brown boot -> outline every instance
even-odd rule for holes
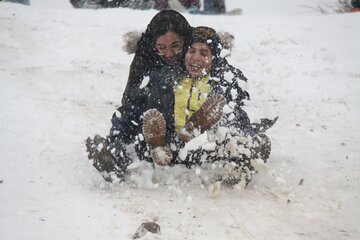
[[[106,181],[111,182],[120,180],[120,181],[124,180],[125,168],[116,163],[122,162],[116,159],[108,148],[108,143],[105,138],[99,135],[95,135],[94,139],[89,137],[85,141],[88,154],[88,158],[92,161],[93,166],[100,172]]]
[[[194,136],[194,129],[198,129],[203,132],[209,129],[218,122],[221,118],[223,114],[223,108],[226,103],[225,97],[221,95],[214,95],[216,96],[211,96],[207,98],[198,111],[197,110],[185,125],[181,131],[179,136],[181,141],[187,142],[191,140]]]
[[[149,109],[151,110],[146,111],[144,115],[143,126],[143,132],[145,140],[148,144],[150,148],[150,153],[152,158],[155,163],[162,166],[169,165],[172,159],[172,153],[170,147],[166,142],[166,122],[162,114],[158,110],[154,109]]]

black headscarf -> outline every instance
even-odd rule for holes
[[[142,35],[138,42],[138,46],[136,54],[142,55],[144,59],[148,61],[149,64],[161,62],[161,58],[155,51],[155,43],[158,37],[165,34],[170,31],[176,33],[183,38],[184,44],[183,55],[189,44],[191,39],[192,33],[192,28],[186,19],[179,13],[173,10],[163,10],[154,16],[150,23],[148,25],[146,31]]]

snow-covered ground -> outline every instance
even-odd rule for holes
[[[219,189],[215,186],[201,185],[199,179],[206,171],[193,170],[187,171],[179,167],[143,171],[137,178],[138,187],[134,184],[112,185],[105,183],[86,158],[84,139],[97,133],[104,135],[108,133],[111,115],[119,103],[127,80],[129,65],[133,57],[122,50],[122,35],[129,30],[143,30],[157,11],[138,11],[127,9],[75,10],[66,0],[32,0],[30,6],[0,2],[0,239],[9,240],[28,239],[130,239],[143,220],[157,221],[161,228],[161,235],[147,233],[142,239],[191,239],[198,240],[239,239],[243,240],[306,239],[319,240],[360,239],[360,125],[360,14],[322,15],[313,8],[324,2],[331,3],[336,1],[256,0],[227,0],[228,9],[242,8],[244,14],[237,16],[201,16],[184,14],[192,26],[207,25],[219,30],[231,32],[235,37],[235,47],[229,61],[241,69],[249,79],[248,90],[253,98],[246,108],[253,120],[263,116],[280,116],[278,122],[268,133],[273,143],[273,151],[266,169],[260,172],[245,190]],[[179,180],[163,184],[173,176]],[[147,181],[152,175],[158,182]]]

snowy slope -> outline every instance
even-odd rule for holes
[[[273,151],[268,165],[245,190],[218,189],[214,186],[201,185],[198,179],[207,173],[175,167],[171,169],[145,169],[137,179],[137,184],[107,185],[90,164],[85,153],[84,139],[96,133],[107,135],[111,116],[120,101],[126,83],[131,56],[122,51],[122,35],[129,30],[142,30],[157,11],[136,11],[128,9],[75,10],[64,0],[33,0],[31,7],[0,2],[0,239],[8,240],[25,239],[130,239],[143,220],[156,220],[161,227],[161,235],[148,234],[142,239],[246,239],[327,239],[360,239],[360,154],[359,149],[360,91],[360,14],[324,15],[312,10],[303,11],[297,6],[306,4],[316,6],[316,1],[274,0],[272,6],[267,5],[269,1],[257,1],[263,9],[249,1],[228,0],[229,9],[241,7],[245,14],[241,16],[207,16],[185,15],[192,25],[205,25],[234,33],[236,45],[229,62],[240,68],[249,79],[248,90],[253,98],[245,107],[254,121],[263,116],[280,116],[279,121],[268,133],[273,141]],[[152,175],[158,181],[154,183],[147,181]]]

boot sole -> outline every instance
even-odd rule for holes
[[[144,113],[143,128],[143,134],[146,142],[149,144],[150,148],[151,157],[155,163],[162,166],[170,164],[172,159],[172,155],[170,147],[165,143],[166,139],[166,122],[162,114],[158,110],[154,109],[151,109]]]
[[[220,95],[214,95],[216,96],[211,96],[207,98],[207,99],[202,105],[199,110],[202,111],[208,122],[212,125],[216,124],[221,118],[223,114],[223,108],[226,103],[226,100],[224,96]]]

